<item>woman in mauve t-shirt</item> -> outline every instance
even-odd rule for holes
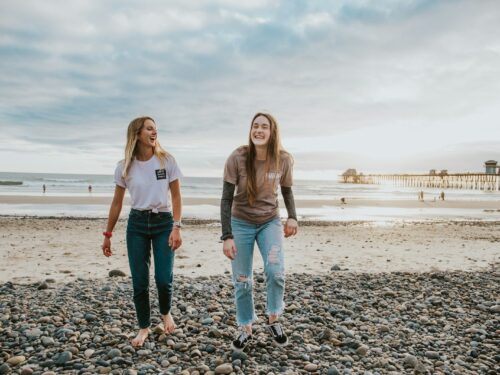
[[[150,323],[149,272],[152,246],[155,265],[155,279],[158,291],[159,307],[163,322],[165,333],[170,334],[175,330],[175,324],[170,312],[172,302],[174,251],[181,246],[182,242],[180,233],[182,204],[179,180],[181,173],[174,158],[162,148],[157,140],[157,129],[154,120],[149,117],[141,117],[133,120],[128,126],[125,159],[119,162],[115,171],[115,190],[102,246],[103,254],[108,257],[112,255],[111,246],[112,232],[120,214],[126,189],[130,190],[131,208],[127,225],[127,250],[133,285],[133,298],[140,330],[132,342],[133,346],[142,346],[148,335]]]
[[[293,158],[281,146],[278,124],[271,114],[257,113],[253,118],[251,124],[248,145],[237,148],[228,158],[225,166],[223,191],[221,203],[221,213],[223,252],[232,262],[233,283],[235,288],[236,318],[240,330],[233,343],[233,349],[240,351],[252,340],[252,324],[256,319],[253,298],[252,264],[254,244],[257,244],[263,259],[267,291],[267,299],[268,331],[278,345],[286,345],[288,341],[286,334],[278,319],[284,308],[284,290],[285,282],[283,236],[288,237],[296,234],[298,227],[292,190],[292,180]],[[280,186],[289,218],[283,227],[279,216],[278,191]]]

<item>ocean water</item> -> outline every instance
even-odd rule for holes
[[[57,174],[32,173],[20,173],[0,172],[0,195],[33,196],[43,196],[42,185],[46,186],[46,196],[112,196],[115,187],[112,175]],[[301,209],[297,211],[301,217],[317,220],[387,220],[393,218],[414,218],[419,219],[434,218],[470,218],[492,220],[500,220],[500,213],[481,210],[467,210],[427,208],[410,209],[386,208],[339,207],[326,205],[322,207]],[[358,199],[389,200],[416,200],[419,188],[407,188],[388,185],[369,185],[347,184],[336,181],[304,180],[295,180],[293,189],[296,199],[329,201],[337,203],[344,196],[347,200]],[[109,207],[101,205],[42,205],[0,204],[0,214],[7,215],[15,214],[20,215],[93,216],[106,217]],[[211,177],[185,177],[181,180],[183,197],[212,198],[219,199],[222,191],[222,179]],[[463,190],[445,189],[447,199],[467,201],[500,201],[500,193],[475,190]],[[202,218],[218,218],[219,207],[207,205],[184,206],[184,216]],[[437,198],[442,189],[424,189],[426,201]],[[92,193],[88,191],[88,185],[92,185]]]

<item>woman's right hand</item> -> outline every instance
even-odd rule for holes
[[[111,246],[111,242],[110,238],[106,237],[104,237],[104,240],[102,246],[103,255],[107,257],[109,257],[112,255]]]
[[[233,239],[229,238],[229,239],[224,240],[223,245],[223,249],[224,255],[230,259],[230,260],[234,260],[237,252],[237,250]]]

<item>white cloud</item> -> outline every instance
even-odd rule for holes
[[[298,155],[296,168],[326,170],[330,167],[322,163],[325,153],[332,155],[331,171],[356,166],[357,161],[373,168],[417,167],[425,170],[432,160],[420,157],[421,153],[450,162],[449,170],[469,166],[449,149],[457,146],[467,157],[483,157],[468,152],[464,142],[472,144],[500,143],[498,97],[500,78],[499,9],[493,1],[478,2],[466,1],[430,3],[425,1],[343,2],[338,3],[261,1],[254,2],[210,1],[164,3],[158,0],[138,3],[122,1],[26,2],[4,1],[0,18],[0,126],[7,139],[26,138],[36,150],[36,144],[59,147],[66,137],[71,145],[93,149],[97,157],[107,158],[107,149],[122,150],[126,125],[134,116],[151,114],[160,124],[160,136],[184,164],[187,171],[216,171],[233,148],[246,141],[249,121],[255,111],[266,109],[275,114],[281,124],[285,146]],[[0,160],[0,170],[12,169],[14,164]],[[15,168],[30,168],[19,158]],[[14,142],[9,149],[22,151],[22,146]],[[396,164],[394,154],[405,161],[404,165]],[[71,155],[70,146],[59,151]]]

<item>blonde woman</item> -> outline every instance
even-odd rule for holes
[[[249,135],[248,145],[237,148],[229,157],[225,166],[223,192],[221,202],[221,213],[223,252],[232,262],[232,276],[235,289],[236,319],[240,330],[233,343],[233,350],[240,351],[252,340],[252,323],[256,320],[253,297],[253,257],[254,245],[256,242],[264,262],[267,292],[268,330],[273,340],[279,345],[286,345],[288,340],[284,330],[278,320],[284,308],[284,298],[285,276],[283,238],[297,234],[298,227],[292,190],[292,180],[293,158],[281,146],[278,124],[271,114],[257,113],[252,120]],[[280,185],[288,215],[284,228],[280,219],[278,203],[278,189]]]
[[[120,214],[126,189],[130,191],[131,209],[128,221],[126,238],[129,263],[133,282],[133,297],[140,331],[132,341],[133,346],[142,346],[149,333],[150,320],[149,273],[152,246],[155,265],[155,279],[158,292],[159,306],[166,334],[172,333],[176,327],[170,311],[172,299],[174,251],[181,246],[181,216],[182,204],[179,180],[181,173],[174,158],[161,147],[157,139],[157,128],[154,120],[150,117],[139,117],[130,122],[127,133],[127,143],[125,149],[125,159],[119,162],[116,168],[114,178],[116,186],[110,210],[102,248],[103,254],[107,257],[112,256],[111,243],[112,233]]]

